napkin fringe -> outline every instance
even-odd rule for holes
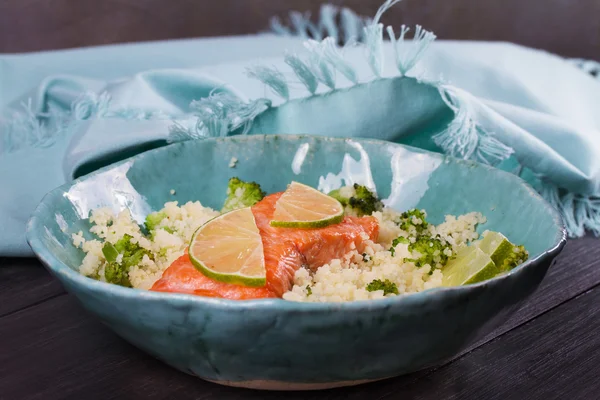
[[[584,71],[599,80],[600,80],[600,62],[595,61],[591,60],[579,59],[569,59],[568,61],[580,69]]]
[[[384,25],[379,22],[383,14],[394,5],[400,2],[402,0],[386,0],[380,7],[372,21],[364,27],[364,41],[367,48],[367,54],[368,62],[374,74],[378,78],[382,76],[384,63],[383,62],[384,57],[383,44],[383,31]],[[394,37],[392,28],[390,26],[389,34]],[[401,32],[402,38],[405,32]]]
[[[284,57],[284,61],[293,71],[303,85],[304,85],[311,95],[315,94],[318,84],[319,83],[315,74],[312,70],[312,67],[310,66],[297,55],[286,52]]]
[[[583,237],[588,229],[596,236],[600,236],[600,196],[585,196],[571,193],[565,190],[559,188],[545,180],[539,191],[544,199],[551,205],[559,211],[562,216],[568,233],[570,237]]]
[[[82,94],[72,102],[70,110],[66,111],[51,104],[47,104],[47,111],[39,111],[31,98],[20,104],[19,108],[8,113],[5,125],[0,131],[3,132],[0,153],[12,153],[24,149],[47,148],[52,146],[63,137],[71,135],[82,121],[97,119],[115,119],[136,120],[171,119],[175,118],[159,110],[145,110],[140,108],[126,107],[115,108],[111,106],[111,97],[107,92],[97,93],[89,91]]]
[[[346,47],[340,51],[340,49],[333,38],[329,37],[321,41],[309,40],[304,43],[305,48],[309,51],[311,64],[316,72],[321,71],[329,65],[335,70],[344,75],[353,85],[358,83],[357,73],[353,65],[344,59],[343,51]],[[333,89],[335,85],[334,79],[330,79],[334,82],[330,87]],[[347,46],[353,45],[350,42]]]
[[[271,106],[271,101],[263,98],[253,101],[245,102],[238,97],[230,93],[213,90],[208,97],[195,101],[190,104],[190,108],[197,119],[193,127],[187,127],[180,123],[176,123],[170,127],[168,142],[170,143],[203,138],[208,137],[223,137],[234,131],[240,134],[246,134],[249,130],[254,119]]]
[[[19,109],[14,110],[7,115],[5,119],[5,126],[3,127],[2,144],[0,148],[0,154],[5,153],[12,153],[27,148],[46,148],[50,147],[60,138],[68,132],[71,124],[69,113],[49,105],[47,112],[41,113],[36,111],[31,98],[25,102],[21,103]]]
[[[340,8],[330,4],[323,4],[320,9],[320,13],[319,22],[316,24],[311,21],[311,12],[302,13],[297,11],[290,11],[289,16],[290,26],[286,26],[279,17],[272,17],[270,20],[270,28],[273,33],[283,36],[296,36],[305,39],[311,38],[318,41],[322,40],[326,37],[330,37],[334,39],[336,43],[349,43],[364,40],[364,34],[363,28],[368,23],[369,18],[357,15],[354,11],[348,8]]]
[[[397,68],[401,75],[404,76],[415,66],[429,46],[436,38],[436,35],[431,32],[424,29],[419,25],[416,25],[415,34],[412,41],[405,40],[406,33],[410,31],[410,28],[403,24],[401,27],[399,38],[397,40],[392,26],[387,26],[387,32],[394,49]]]
[[[289,88],[285,76],[280,71],[273,67],[269,67],[260,65],[246,68],[246,73],[248,77],[258,79],[268,86],[277,95],[287,100],[289,99]]]
[[[298,55],[286,53],[284,60],[311,95],[315,94],[320,82],[333,91],[336,86],[335,71],[339,72],[353,85],[359,84],[356,68],[344,58],[344,51],[347,47],[357,45],[351,38],[342,49],[337,46],[337,37],[327,37],[321,40],[309,39],[303,43],[307,51],[307,59],[303,60]],[[398,39],[391,25],[386,29],[394,48],[395,63],[400,77],[406,76],[415,66],[429,46],[437,37],[417,24],[415,34],[412,40],[406,39],[406,34],[411,30],[406,25],[402,25]],[[384,25],[378,21],[386,10],[402,0],[387,0],[378,10],[374,20],[363,28],[367,53],[367,61],[376,78],[381,78],[383,74],[384,59],[383,44],[384,39],[383,35]],[[255,66],[247,69],[247,76],[260,80],[277,95],[287,101],[289,97],[289,88],[282,73],[274,68],[263,66]],[[498,153],[499,147],[495,142],[491,142],[488,147],[492,153]],[[358,36],[354,34],[350,38]]]
[[[496,139],[493,134],[484,130],[474,121],[468,100],[463,98],[449,86],[441,85],[438,89],[442,98],[449,108],[455,113],[455,117],[445,130],[433,136],[432,138],[435,144],[439,147],[447,154],[457,158],[468,159],[474,160],[489,165],[495,166],[512,155],[515,150]]]
[[[343,75],[354,85],[359,83],[355,67],[344,59],[343,50],[339,49],[332,38],[326,38],[321,41],[309,40],[304,43],[308,55],[306,61],[295,54],[285,53],[284,60],[292,70],[296,77],[306,88],[311,95],[315,94],[320,83],[332,90],[336,88],[335,70]],[[284,75],[275,68],[257,65],[246,69],[248,77],[260,80],[276,94],[285,100],[289,100],[289,87]]]

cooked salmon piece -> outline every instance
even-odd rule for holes
[[[366,240],[377,241],[379,226],[375,217],[345,217],[341,223],[315,229],[276,228],[270,226],[276,202],[283,193],[270,194],[251,208],[263,242],[266,273],[266,286],[255,288],[220,282],[207,277],[195,268],[186,253],[166,269],[162,276],[150,290],[168,292],[190,293],[210,297],[218,297],[237,300],[259,298],[280,297],[293,286],[294,272],[303,266],[313,270],[356,249],[360,252],[364,250]]]
[[[187,253],[176,260],[166,269],[161,278],[153,286],[150,290],[166,292],[186,293],[209,297],[220,297],[235,300],[276,297],[278,297],[265,286],[257,288],[225,283],[217,281],[207,277],[195,268]]]

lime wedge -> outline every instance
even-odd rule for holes
[[[524,262],[529,257],[521,246],[516,246],[512,243],[501,233],[492,231],[485,231],[483,239],[473,244],[481,249],[484,253],[488,254],[497,266],[500,273],[508,271],[518,265],[519,261]]]
[[[477,283],[494,277],[498,273],[498,269],[490,257],[477,246],[467,246],[459,250],[455,259],[450,260],[443,270],[443,277],[442,286],[456,286]]]
[[[194,233],[189,248],[189,256],[195,267],[206,276],[218,281],[257,287],[266,285],[266,273],[262,240],[250,207],[246,207],[222,215],[211,220],[202,226]]]
[[[340,223],[344,217],[344,210],[342,204],[337,200],[313,188],[297,182],[292,182],[276,203],[272,221],[270,222],[270,226],[288,228],[321,228],[333,224]]]

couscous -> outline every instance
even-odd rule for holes
[[[447,215],[440,225],[428,224],[426,210],[397,211],[383,205],[372,191],[360,185],[344,187],[326,195],[306,186],[293,183],[286,192],[266,196],[258,185],[232,178],[223,209],[218,211],[204,206],[198,201],[180,205],[175,201],[166,203],[162,209],[147,216],[144,226],[137,225],[127,210],[115,214],[109,209],[93,210],[90,217],[92,239],[86,241],[82,231],[73,235],[73,243],[86,253],[79,270],[83,275],[99,280],[140,289],[239,299],[278,297],[291,301],[312,302],[336,302],[375,299],[413,293],[441,286],[469,283],[495,276],[526,260],[528,254],[522,246],[514,246],[500,234],[494,233],[482,241],[475,228],[487,221],[482,214],[474,212],[458,216]],[[452,266],[457,260],[488,260],[477,266]],[[477,269],[463,274],[466,268]]]

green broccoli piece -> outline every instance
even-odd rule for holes
[[[158,225],[166,218],[167,218],[167,214],[164,212],[155,212],[148,214],[145,220],[145,225],[146,229],[150,234],[150,238],[153,239],[155,234],[156,229],[158,229]],[[167,226],[159,227],[168,233],[172,234],[175,232],[172,228]]]
[[[520,246],[514,246],[513,251],[503,260],[502,264],[497,266],[501,272],[505,272],[511,270],[517,266],[523,263],[528,260],[529,254],[522,245]]]
[[[413,226],[417,234],[423,233],[427,228],[429,224],[426,220],[426,215],[423,211],[416,209],[411,209],[401,214],[399,218],[395,223],[403,230],[410,233],[412,229]]]
[[[236,177],[234,177],[229,180],[227,191],[227,197],[221,211],[223,213],[237,209],[251,206],[263,199],[266,193],[262,191],[260,185],[255,182],[245,182]]]
[[[308,285],[306,286],[307,296],[313,295],[312,294],[312,289],[310,285]]]
[[[443,266],[447,264],[449,257],[444,251],[451,248],[450,244],[443,244],[441,240],[427,235],[422,235],[417,237],[415,242],[409,244],[409,251],[417,251],[421,256],[417,259],[409,260],[414,262],[417,267],[421,267],[428,263],[432,268],[432,272],[438,262]]]
[[[405,244],[409,244],[410,242],[409,240],[403,237],[398,237],[392,241],[392,245],[390,249],[388,250],[390,251],[392,256],[395,256],[395,248],[398,244],[402,243]]]
[[[354,184],[354,188],[357,193],[349,199],[349,206],[357,211],[358,215],[370,215],[376,211],[380,211],[383,207],[381,201],[368,189],[364,186]]]
[[[128,273],[131,267],[140,263],[145,254],[150,255],[149,251],[140,247],[139,244],[130,242],[133,236],[126,234],[113,245],[109,241],[104,244],[102,251],[108,263],[105,269],[105,278],[107,282],[128,287],[132,286],[129,280]],[[120,262],[116,261],[119,255],[123,255]]]
[[[437,264],[446,265],[450,257],[445,252],[446,248],[452,250],[450,244],[445,244],[437,237],[433,237],[429,235],[419,235],[413,244],[409,239],[401,236],[393,240],[392,246],[389,250],[394,257],[395,253],[395,247],[401,243],[409,245],[408,250],[412,252],[417,251],[421,256],[416,259],[408,259],[406,260],[414,262],[417,267],[421,267],[428,263],[433,268]]]
[[[154,212],[147,215],[145,221],[145,226],[148,232],[154,231],[163,219],[167,218],[167,216],[165,212]]]
[[[369,283],[366,288],[367,291],[371,292],[379,290],[383,290],[385,295],[390,294],[394,294],[398,296],[399,292],[396,284],[387,279],[384,281],[376,279]]]
[[[131,242],[132,236],[125,234],[114,246],[120,254],[123,254],[122,264],[128,269],[132,266],[139,264],[145,254],[151,255],[148,250],[144,249],[137,243]]]
[[[106,242],[103,247],[102,251],[105,258],[108,262],[115,262],[119,254],[119,252],[115,247],[115,246],[108,242]]]
[[[352,195],[348,196],[344,194],[346,190],[338,189],[331,191],[328,195],[338,200],[344,207],[348,206],[354,210],[358,216],[371,215],[376,211],[380,211],[383,207],[382,202],[365,186],[354,184],[352,188]]]
[[[106,266],[104,271],[106,281],[110,283],[115,284],[126,287],[133,287],[129,279],[128,272],[122,265],[115,262],[110,262]]]

